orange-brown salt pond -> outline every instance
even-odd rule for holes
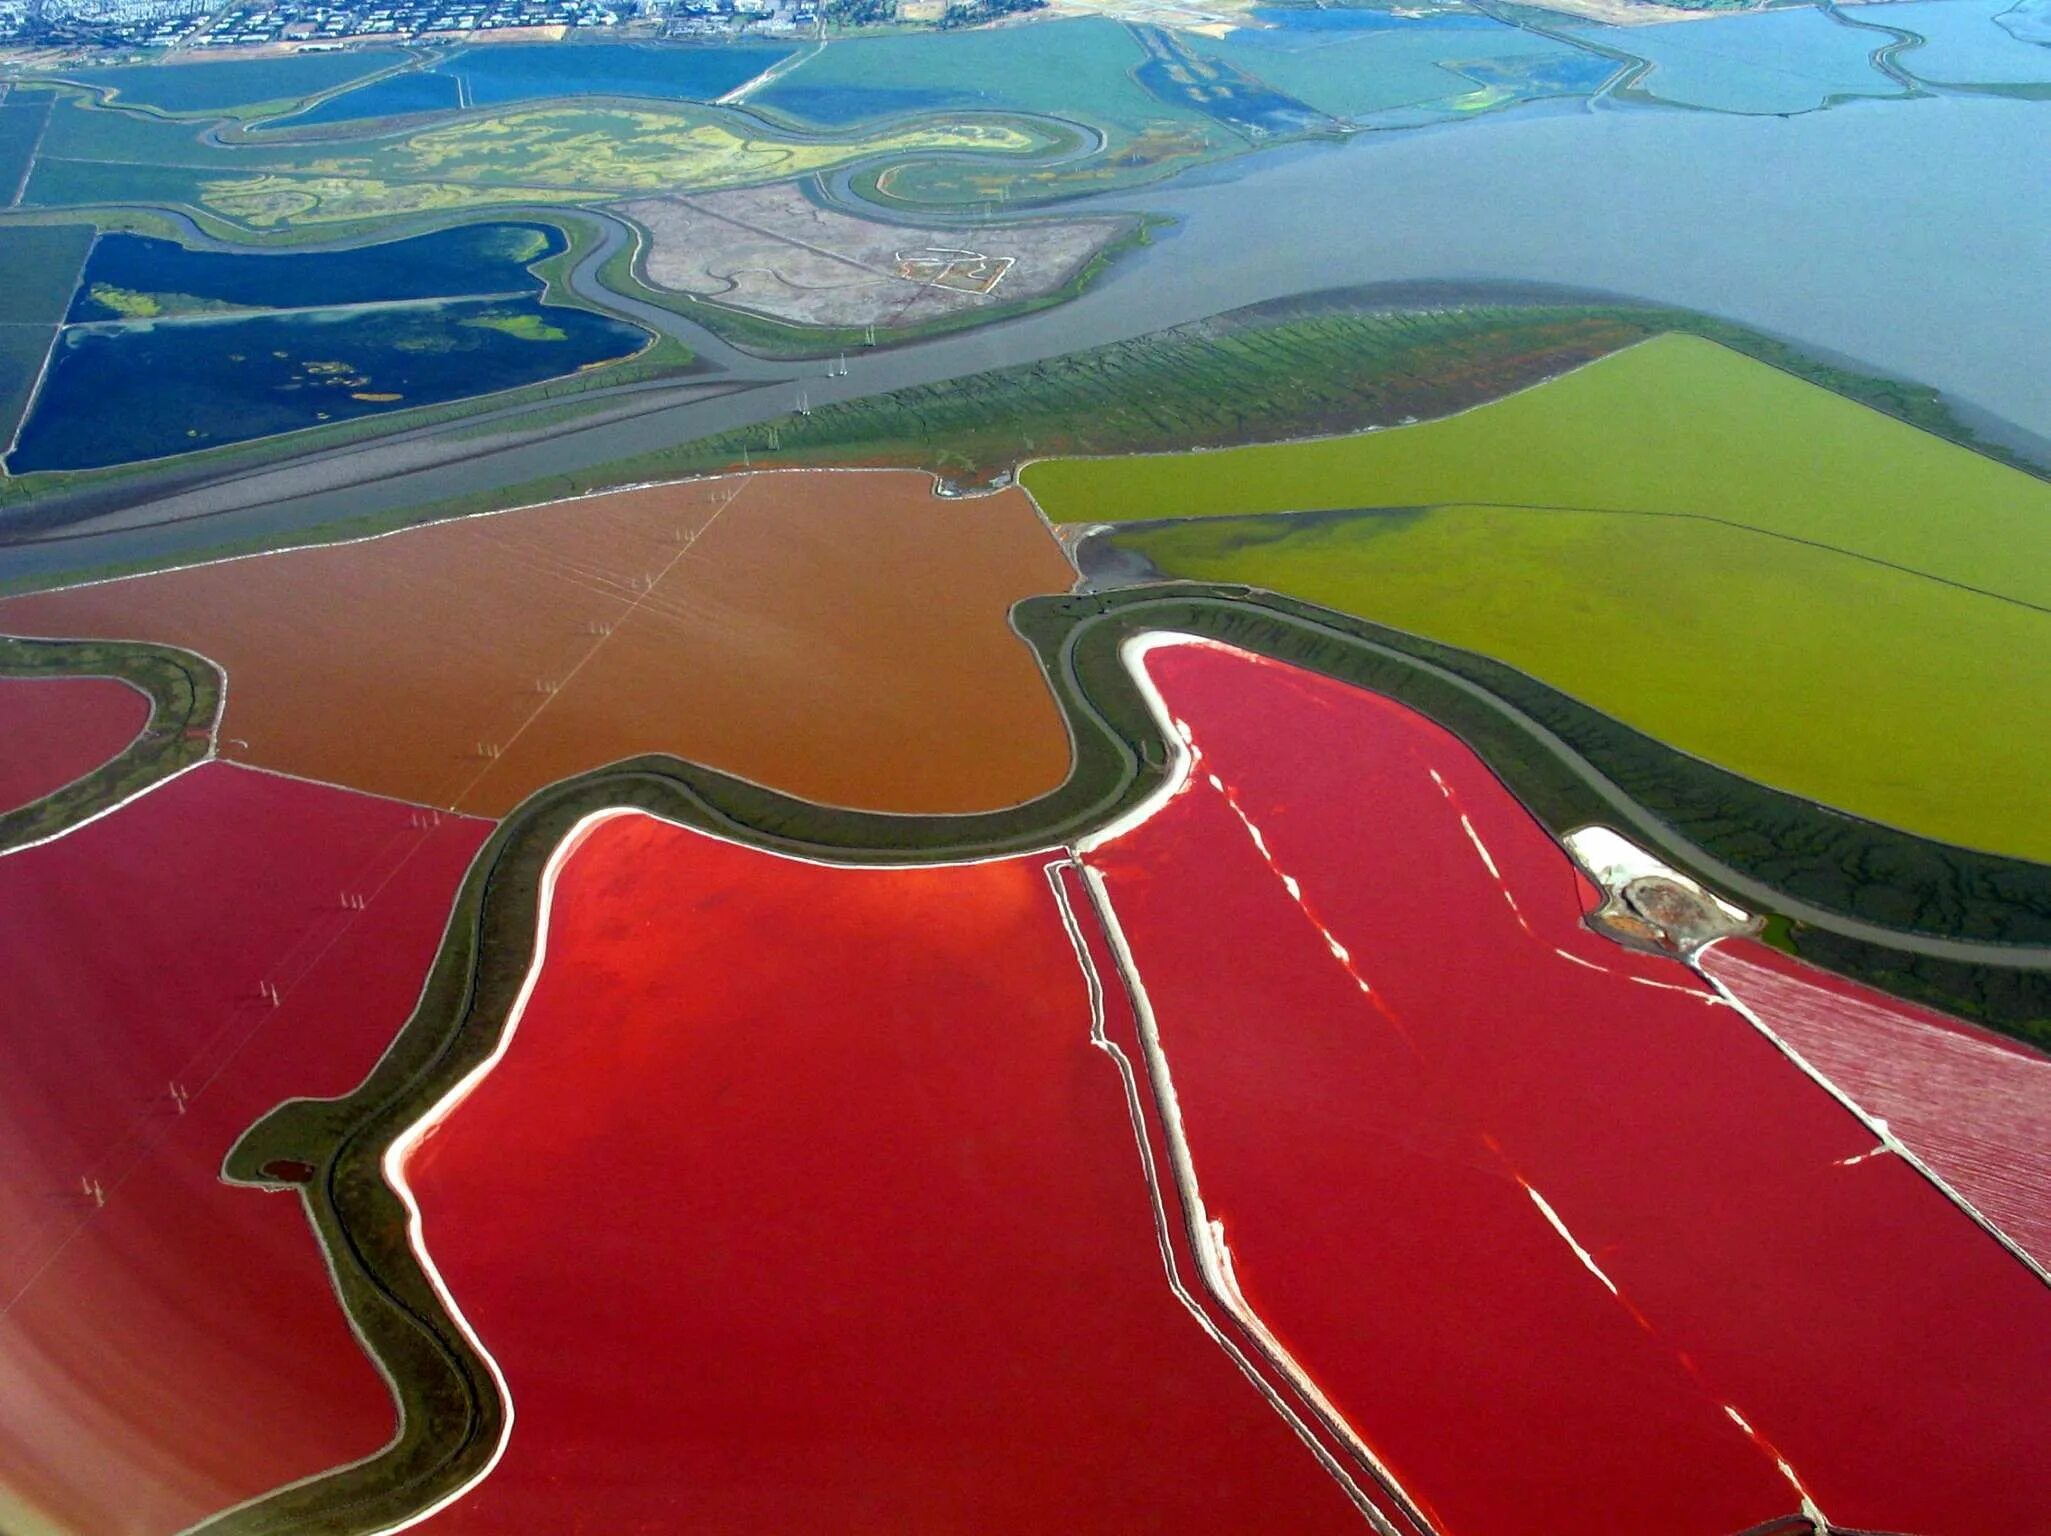
[[[605,763],[647,752],[673,753],[824,803],[900,812],[962,812],[1011,805],[1052,789],[1069,769],[1068,736],[1029,649],[1008,627],[1008,607],[1023,595],[1067,589],[1073,573],[1021,491],[943,501],[924,473],[787,470],[684,482],[423,527],[372,540],[229,561],[0,601],[0,633],[153,640],[196,649],[228,670],[223,756],[337,784],[485,815],[501,815],[537,788]]]

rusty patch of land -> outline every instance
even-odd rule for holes
[[[607,763],[654,751],[700,761],[815,802],[905,813],[965,812],[1013,805],[1055,788],[1069,768],[1068,734],[1029,649],[1006,625],[1016,599],[1069,586],[1073,572],[1021,492],[943,501],[923,473],[799,471],[734,475],[626,491],[424,527],[361,542],[301,549],[17,598],[0,604],[0,629],[10,633],[143,639],[186,646],[220,662],[231,680],[220,748],[231,759],[432,805],[500,816],[540,787]]]

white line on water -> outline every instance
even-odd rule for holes
[[[1549,1202],[1531,1185],[1520,1178],[1519,1182],[1539,1211],[1556,1232],[1569,1246],[1586,1269],[1597,1278],[1613,1297],[1620,1297],[1619,1289],[1596,1262],[1593,1256],[1572,1234]]]
[[[1611,974],[1609,968],[1574,954],[1565,948],[1556,946],[1554,952],[1557,956],[1570,962],[1601,974]]]
[[[1731,1422],[1743,1432],[1763,1454],[1768,1456],[1799,1498],[1801,1514],[1819,1531],[1828,1532],[1833,1528],[1813,1499],[1790,1463],[1731,1403],[1723,1403],[1721,1408]]]
[[[1711,1006],[1722,1006],[1726,1000],[1718,994],[1634,974],[1627,974],[1625,979],[1639,985],[1678,993]]]
[[[1466,813],[1462,811],[1458,813],[1460,822],[1468,837],[1491,877],[1501,883],[1502,879],[1499,869]]]
[[[130,805],[195,770],[218,760],[209,755],[145,786],[131,794],[105,807],[46,836],[0,850],[1,859],[54,843]]]
[[[750,472],[691,536],[689,541],[681,544],[656,576],[635,592],[632,599],[559,682],[554,690],[545,694],[498,749],[449,801],[450,810],[457,811],[464,801],[503,759],[504,755],[556,699],[562,696],[576,676],[587,666],[693,550],[697,543],[750,487],[754,478]]]
[[[1119,647],[1120,659],[1156,721],[1171,755],[1162,784],[1116,819],[1075,841],[1077,855],[1092,852],[1138,828],[1187,787],[1197,756],[1186,725],[1174,718],[1144,664],[1146,656],[1157,648],[1212,644],[1196,637],[1163,631],[1148,631],[1128,637]]]
[[[1089,952],[1078,919],[1059,875],[1063,869],[1073,869],[1085,879],[1083,867],[1070,856],[1048,862],[1043,868],[1086,981],[1091,1009],[1091,1044],[1111,1058],[1120,1079],[1148,1193],[1159,1251],[1170,1290],[1212,1342],[1224,1351],[1261,1396],[1287,1424],[1382,1536],[1397,1536],[1345,1466],[1330,1451],[1283,1396],[1260,1372],[1242,1349],[1218,1327],[1184,1284],[1175,1252],[1173,1232],[1147,1132],[1145,1115],[1135,1070],[1124,1050],[1106,1034],[1105,985]]]
[[[1383,1487],[1426,1531],[1432,1528],[1390,1470],[1237,1291],[1221,1239],[1222,1227],[1213,1221],[1203,1203],[1175,1089],[1152,1005],[1101,873],[1087,864],[1078,864],[1092,904],[1127,988],[1192,1249],[1206,1289],[1243,1329],[1271,1364],[1334,1435],[1341,1439]],[[1370,1517],[1387,1536],[1395,1533],[1378,1514]]]
[[[1195,636],[1152,630],[1126,639],[1119,655],[1170,748],[1171,762],[1165,781],[1141,803],[1093,834],[1077,840],[1071,847],[1095,911],[1127,989],[1192,1246],[1206,1290],[1231,1314],[1267,1359],[1333,1434],[1340,1438],[1422,1529],[1433,1529],[1391,1471],[1245,1301],[1230,1280],[1217,1231],[1203,1205],[1175,1091],[1151,1002],[1101,873],[1080,858],[1142,825],[1187,787],[1198,753],[1188,726],[1174,716],[1143,662],[1155,648],[1188,644],[1232,652],[1234,648]]]

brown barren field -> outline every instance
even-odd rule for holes
[[[364,542],[284,552],[0,601],[0,631],[33,635],[145,639],[189,647],[221,663],[229,677],[222,755],[311,778],[483,815],[500,815],[542,785],[635,754],[667,751],[824,803],[901,812],[966,812],[1017,803],[1055,786],[1069,767],[1068,737],[1028,648],[1007,626],[1008,607],[1026,594],[1067,589],[1073,572],[1019,490],[953,502],[933,496],[931,477],[914,472],[800,471],[718,477],[435,525]]]
[[[972,307],[1043,297],[1073,279],[1099,251],[1133,225],[1129,216],[1027,220],[975,229],[929,228],[858,218],[813,203],[794,183],[777,184],[694,196],[667,196],[624,203],[621,209],[649,231],[645,274],[654,285],[781,320],[812,325],[906,327]]]

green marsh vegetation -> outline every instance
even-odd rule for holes
[[[203,296],[173,292],[146,292],[125,288],[109,283],[93,283],[89,291],[92,300],[110,310],[123,319],[149,319],[179,315],[213,315],[238,313],[247,307]]]
[[[466,327],[489,330],[521,340],[540,342],[564,341],[568,334],[560,327],[549,323],[539,314],[500,312],[494,311],[468,318],[460,323]]]
[[[965,481],[986,480],[1040,454],[1156,451],[1198,444],[1242,443],[1455,411],[1535,382],[1649,335],[1651,313],[1569,306],[1459,305],[1419,310],[1350,308],[1341,298],[1268,305],[1059,357],[815,409],[811,414],[703,440],[674,455],[681,468],[715,467],[769,450],[788,462],[874,462],[929,467]]]
[[[1034,464],[1023,478],[1054,519],[1095,522],[1192,521],[1122,530],[1115,541],[1170,575],[1264,586],[1497,658],[1682,751],[1803,797],[1943,842],[2051,862],[2051,784],[2025,721],[2051,712],[2051,485],[1699,338],[1669,335],[1467,414],[1387,432],[1202,454]]]

